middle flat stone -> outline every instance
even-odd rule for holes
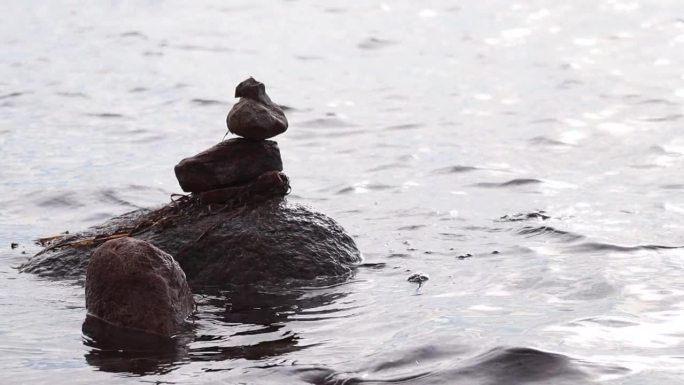
[[[283,167],[278,144],[272,140],[257,141],[241,138],[235,138],[221,142],[210,148],[196,155],[184,159],[174,167],[175,174],[183,191],[198,193],[247,182],[268,171],[282,171]]]

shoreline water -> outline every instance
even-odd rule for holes
[[[311,383],[353,381],[436,383],[531,382],[536,371],[510,379],[494,370],[523,359],[550,370],[542,373],[557,383],[674,384],[681,383],[682,255],[682,239],[684,137],[680,129],[684,84],[680,2],[666,0],[654,6],[605,0],[560,4],[541,0],[523,4],[488,1],[456,6],[445,1],[419,5],[405,1],[382,4],[317,3],[305,1],[226,5],[221,2],[126,4],[52,2],[30,6],[16,0],[0,4],[0,80],[0,336],[0,367],[10,383],[65,384],[165,382],[182,383]],[[166,203],[178,189],[171,165],[221,140],[234,85],[251,74],[268,84],[272,99],[288,106],[289,129],[278,141],[292,186],[291,202],[310,205],[336,219],[353,237],[366,258],[354,277],[344,284],[271,293],[198,293],[195,298],[202,310],[188,342],[171,355],[121,357],[88,345],[80,330],[85,312],[82,287],[72,282],[57,282],[19,273],[13,268],[37,251],[33,239],[83,229],[125,212]],[[419,289],[406,279],[417,271],[430,275]]]

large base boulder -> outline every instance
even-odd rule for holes
[[[296,204],[288,203],[284,198],[274,198],[261,203],[236,206],[203,204],[198,197],[187,197],[156,210],[132,212],[86,232],[65,238],[49,246],[22,266],[20,270],[46,276],[77,279],[83,275],[92,249],[109,237],[126,235],[150,242],[174,257],[185,272],[191,285],[280,285],[288,281],[310,281],[319,278],[339,278],[349,276],[362,258],[352,238],[331,218]]]
[[[194,303],[184,272],[171,256],[148,242],[132,238],[126,237],[107,241],[94,251],[87,267],[85,290],[86,296],[86,307],[89,315],[114,326],[162,336],[170,336],[178,332],[186,319],[193,311]]]

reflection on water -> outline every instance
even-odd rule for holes
[[[84,343],[89,349],[85,356],[86,362],[101,371],[123,373],[141,376],[167,374],[190,362],[229,362],[233,360],[259,361],[298,352],[311,346],[302,345],[302,338],[288,327],[288,321],[324,321],[328,319],[353,317],[353,313],[344,313],[356,307],[341,304],[349,293],[342,292],[332,293],[298,290],[275,293],[244,289],[237,292],[217,292],[213,290],[196,296],[199,300],[197,315],[182,333],[171,338],[155,336],[119,329],[88,316],[83,325]],[[582,364],[562,355],[529,348],[509,348],[497,347],[479,354],[471,347],[446,344],[411,347],[409,351],[395,351],[378,361],[373,361],[354,371],[337,372],[330,368],[303,366],[293,362],[294,369],[288,369],[286,365],[275,365],[305,382],[315,384],[396,383],[408,382],[425,384],[452,383],[475,384],[494,384],[498,383],[523,384],[558,377],[556,383],[574,383],[590,378]],[[233,367],[204,369],[209,372],[231,371]],[[602,370],[628,370],[618,367],[603,367]],[[415,371],[416,363],[420,363],[420,372]],[[385,266],[371,265],[376,270]]]
[[[90,349],[85,355],[85,359],[88,364],[101,371],[121,373],[128,373],[136,375],[157,374],[164,374],[173,370],[182,362],[187,355],[187,344],[190,339],[190,332],[170,338],[117,328],[93,317],[87,316],[82,328],[84,335],[84,345]]]
[[[162,337],[118,328],[92,317],[88,316],[83,324],[84,344],[91,349],[85,356],[87,363],[103,371],[127,373],[141,375],[169,373],[185,362],[215,361],[219,362],[242,359],[251,360],[261,360],[303,350],[310,346],[303,343],[297,333],[287,327],[289,321],[322,321],[338,317],[350,317],[345,311],[353,308],[337,303],[346,297],[346,292],[326,293],[325,289],[305,290],[285,290],[277,293],[243,288],[233,291],[202,290],[196,295],[197,309],[195,316],[189,321],[186,330],[171,338]]]
[[[63,0],[31,4],[12,0],[0,2],[0,317],[0,368],[9,384],[247,383],[270,384],[398,383],[435,384],[561,383],[678,384],[684,379],[683,344],[683,193],[684,137],[681,131],[684,97],[684,3],[678,0],[644,1],[599,0],[510,2],[489,0],[454,5],[450,1],[365,3],[298,1],[256,1],[228,5],[218,0],[121,3],[101,1],[79,3]],[[78,282],[42,280],[12,269],[38,250],[32,239],[85,228],[126,211],[163,204],[179,189],[172,170],[176,162],[221,140],[235,85],[250,75],[267,83],[271,97],[288,106],[289,131],[278,139],[293,192],[289,199],[312,205],[336,218],[355,238],[366,259],[351,281],[327,287],[264,291],[195,288],[199,309],[189,329],[163,347],[136,346],[120,349],[105,338],[84,337],[81,328],[85,318],[83,291]],[[418,291],[406,278],[418,271],[431,276]]]

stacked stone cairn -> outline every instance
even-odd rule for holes
[[[180,331],[185,320],[192,312],[194,304],[185,274],[174,258],[149,242],[128,237],[108,241],[95,250],[89,262],[86,277],[86,305],[88,316],[83,326],[84,333],[100,340],[109,340],[108,335],[112,334],[111,326],[153,335],[170,336]],[[183,190],[192,193],[204,204],[236,205],[256,202],[287,194],[289,190],[288,178],[282,173],[282,161],[277,143],[268,139],[286,131],[288,124],[282,109],[271,101],[265,91],[264,84],[250,78],[237,85],[235,96],[241,98],[230,111],[227,118],[228,129],[241,137],[224,141],[194,156],[182,160],[175,168],[175,173]]]
[[[199,154],[182,160],[174,169],[181,188],[192,195],[154,210],[130,212],[82,233],[67,236],[48,246],[21,267],[22,271],[57,277],[81,277],[86,266],[86,308],[89,313],[82,330],[88,335],[118,346],[122,341],[113,329],[124,329],[135,334],[131,338],[138,342],[140,334],[167,337],[181,332],[194,306],[188,279],[201,285],[217,285],[272,284],[325,277],[347,277],[362,258],[352,238],[331,218],[280,198],[289,192],[288,178],[282,173],[283,167],[277,142],[268,139],[287,131],[288,122],[281,108],[270,100],[262,83],[250,78],[237,85],[235,96],[241,98],[230,111],[227,118],[228,130],[240,137],[223,141]]]
[[[264,84],[250,77],[236,86],[235,97],[241,98],[230,110],[226,120],[229,131],[241,137],[226,140],[196,155],[182,160],[174,169],[180,185],[183,190],[199,197],[200,201],[205,204],[226,204],[233,205],[264,200],[276,196],[285,196],[289,191],[289,180],[282,171],[283,167],[278,145],[275,141],[266,140],[287,131],[288,123],[282,108],[271,101],[266,93]]]

